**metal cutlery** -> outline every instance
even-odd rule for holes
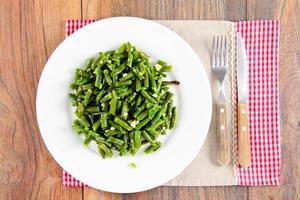
[[[247,75],[248,67],[247,58],[244,41],[240,33],[237,33],[237,73],[238,95],[238,158],[239,162],[242,167],[246,167],[250,165],[251,164],[250,143],[250,138],[248,130],[248,122],[247,99]]]
[[[224,89],[224,79],[225,79],[228,67],[228,45],[226,36],[214,36],[213,40],[212,55],[212,71],[216,76],[219,82],[219,90],[218,101],[216,106],[217,120],[217,140],[218,146],[217,161],[221,166],[225,166],[229,163],[230,159],[230,144],[229,135],[227,127],[227,120],[226,97]]]

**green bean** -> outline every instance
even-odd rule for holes
[[[119,74],[120,73],[125,69],[126,65],[124,62],[123,64],[122,64],[117,68],[112,71],[112,75],[115,76]]]
[[[93,62],[93,58],[89,58],[86,62],[85,68],[86,70],[90,68]]]
[[[118,124],[110,120],[107,122],[114,128],[120,131],[121,133],[125,133],[125,132],[122,127]]]
[[[75,106],[79,103],[78,102],[77,98],[75,94],[69,94],[69,96],[72,102],[72,105]]]
[[[132,102],[135,98],[137,94],[136,93],[133,93],[129,96],[128,96],[127,100],[128,98],[128,102]]]
[[[126,86],[121,86],[123,87],[119,87],[114,90],[116,91],[118,95],[124,93],[128,91],[128,87]]]
[[[142,105],[141,107],[139,107],[134,113],[133,115],[136,119],[138,115],[144,110],[145,106],[146,105]]]
[[[174,128],[177,116],[176,107],[173,107],[172,110],[172,116],[170,124],[170,129]]]
[[[153,123],[152,121],[151,126],[149,126],[147,130],[150,129],[155,129],[165,123],[163,122],[165,121],[161,120],[159,121],[155,123]]]
[[[81,123],[84,127],[90,127],[90,123],[88,121],[85,116],[81,116],[79,119]]]
[[[105,136],[112,136],[116,135],[120,133],[120,131],[115,129],[116,130],[109,130],[104,133]]]
[[[75,72],[76,75],[78,75],[77,79],[79,79],[79,77],[90,78],[90,74],[82,69],[78,69],[78,67]]]
[[[147,122],[148,124],[151,120],[151,119],[147,117],[147,118],[137,124],[135,128],[137,129],[135,130],[139,130],[146,125],[147,125]]]
[[[142,73],[136,68],[134,68],[133,71],[138,79],[141,80],[145,79],[144,78],[143,73]]]
[[[113,153],[112,152],[105,144],[101,143],[98,144],[98,149],[99,149],[103,150],[108,157],[112,157]]]
[[[155,99],[149,95],[147,91],[143,90],[142,89],[141,93],[148,101],[153,103],[157,103]]]
[[[88,145],[94,138],[91,136],[90,136],[86,137],[86,139],[84,141],[84,145]]]
[[[137,116],[136,118],[140,121],[147,117],[149,115],[149,111],[147,110],[144,111]]]
[[[133,55],[130,51],[128,54],[127,66],[130,67],[132,66],[133,59]]]
[[[102,108],[102,111],[105,112],[109,112],[109,102],[105,102],[101,104]]]
[[[82,86],[79,86],[76,91],[75,94],[78,98],[83,92]]]
[[[160,76],[157,81],[157,88],[156,93],[159,93],[161,88],[162,83],[162,79]],[[159,94],[158,96],[160,97]]]
[[[139,79],[136,79],[135,82],[135,87],[136,91],[140,91],[141,89],[141,83]]]
[[[160,107],[161,106],[155,105],[149,110],[148,114],[149,112],[149,118],[152,119],[154,118],[155,114],[159,111]]]
[[[86,112],[91,113],[96,113],[100,112],[100,110],[99,106],[95,106],[93,107],[87,107],[85,110]]]
[[[140,95],[138,95],[136,101],[136,106],[139,106],[142,102],[142,96]]]
[[[145,129],[144,131],[143,129],[142,133],[143,137],[152,145],[154,145],[154,141]]]
[[[152,71],[151,73],[149,68],[147,68],[147,70],[150,82],[151,86],[151,89],[155,92],[157,89],[156,80],[155,82],[154,75],[152,73]]]
[[[161,144],[158,140],[155,144],[150,146],[146,149],[145,150],[144,152],[148,154],[156,151],[161,147]]]
[[[149,86],[149,77],[147,71],[144,73],[144,79],[143,83],[145,88],[148,88]]]
[[[134,74],[135,73],[131,72],[127,74],[125,74],[127,75],[123,74],[126,75],[121,78],[120,77],[120,81],[125,81],[130,79],[135,76],[134,75]]]
[[[116,114],[117,104],[117,96],[115,91],[113,89],[112,94],[112,98],[110,102],[110,112],[109,110],[110,114],[115,115]]]
[[[128,116],[128,113],[129,109],[127,101],[124,101],[123,106],[122,104],[121,117],[122,119],[126,120]]]
[[[112,98],[112,94],[110,93],[106,94],[100,101],[102,103],[108,101]]]
[[[106,155],[104,151],[102,149],[98,148],[98,151],[102,158],[105,159],[105,155]]]
[[[137,150],[140,148],[141,144],[141,131],[135,131],[134,134],[134,145]]]
[[[123,145],[124,143],[124,141],[114,137],[110,136],[111,137],[108,137],[107,141],[117,145]]]
[[[76,82],[77,85],[82,85],[87,83],[91,81],[90,80],[89,78],[80,78],[82,79],[78,79]]]
[[[172,113],[173,101],[172,99],[171,101],[169,101],[167,108],[166,115],[169,117],[171,117]]]
[[[149,133],[153,136],[154,140],[158,137],[159,133],[158,131],[157,133],[157,131],[153,129],[148,128],[146,129],[148,133]]]
[[[103,71],[105,79],[107,83],[107,84],[111,86],[112,84],[112,80],[110,75],[109,74],[108,70],[105,70]]]
[[[92,90],[90,89],[88,89],[85,95],[83,103],[86,107],[90,102],[92,93]]]
[[[168,92],[166,93],[166,97],[163,103],[162,102],[162,106],[166,106],[169,102],[169,100],[170,102],[173,96],[173,93],[169,92]]]
[[[84,90],[84,91],[89,89],[93,89],[94,88],[94,84],[92,83],[88,83],[90,84],[82,85],[82,90]]]
[[[126,80],[128,81],[123,81],[115,82],[115,87],[125,86],[133,84],[132,83],[132,81],[130,80]]]
[[[125,51],[127,47],[127,43],[123,43],[116,51],[117,53],[121,54]]]
[[[122,101],[121,100],[117,100],[117,107],[116,112],[120,112],[122,107]]]
[[[108,127],[107,120],[107,115],[109,114],[105,113],[104,113],[100,116],[101,126],[104,130],[105,129]]]
[[[99,120],[97,120],[93,125],[92,127],[93,131],[97,131],[97,130],[100,126],[101,125],[101,121]]]
[[[160,72],[168,72],[172,71],[172,66],[163,66],[160,70]]]
[[[85,109],[82,103],[78,102],[77,108],[77,112],[78,116],[82,116],[85,110]]]
[[[139,70],[142,75],[146,72],[146,67],[144,63],[141,63],[139,69],[141,70]]]
[[[96,97],[96,100],[95,100],[97,104],[99,103],[101,99],[104,94],[104,90],[101,90]]]
[[[162,60],[158,60],[157,63],[162,66],[166,66],[168,64],[166,62]]]
[[[133,129],[128,123],[121,119],[117,117],[114,119],[114,122],[118,124],[122,127],[128,131],[131,131]]]
[[[134,156],[137,151],[137,149],[136,149],[134,140],[135,138],[135,132],[133,131],[132,130],[129,134],[130,143],[129,144],[130,146],[132,156],[133,154]]]
[[[126,91],[126,92],[118,94],[119,97],[125,97],[133,93],[133,90],[131,88]],[[117,88],[116,87],[116,89],[117,89]]]
[[[102,70],[101,72],[100,67],[97,67],[95,70],[96,78],[95,82],[95,86],[100,89],[102,88],[102,82],[101,84],[102,80]]]
[[[152,121],[153,124],[157,123],[160,119],[163,114],[164,112],[165,114],[165,108],[162,109],[157,113],[155,117]]]

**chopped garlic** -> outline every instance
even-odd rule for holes
[[[113,127],[111,127],[110,130],[115,130],[115,128]]]
[[[136,120],[132,120],[134,121],[130,122],[130,124],[134,129],[138,123],[140,122]]]
[[[127,76],[127,73],[125,73],[122,75],[123,77]]]
[[[162,66],[159,64],[155,64],[155,68],[159,71],[161,70]]]

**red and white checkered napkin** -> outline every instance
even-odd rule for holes
[[[249,124],[251,151],[251,166],[247,168],[237,167],[237,185],[244,185],[262,186],[267,185],[280,185],[280,135],[279,112],[279,67],[278,63],[279,53],[279,21],[263,21],[245,21],[236,23],[236,31],[240,32],[245,40],[249,66],[249,88],[248,92]],[[96,20],[66,20],[66,36],[68,36],[77,30],[86,25]],[[85,185],[64,171],[63,174],[63,185],[67,186],[82,187]]]
[[[238,185],[245,185],[261,186],[266,185],[280,185],[280,139],[279,104],[279,66],[278,62],[279,54],[279,21],[265,21],[244,21],[236,23],[236,31],[241,33],[244,38],[248,57],[249,69],[248,73],[249,77],[248,92],[249,123],[251,154],[251,166],[247,168],[238,167]]]

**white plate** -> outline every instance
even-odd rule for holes
[[[162,185],[182,172],[195,157],[200,149],[206,137],[210,122],[212,109],[211,90],[205,71],[197,55],[187,43],[179,36],[167,28],[155,22],[139,18],[127,17],[117,17],[101,20],[86,26],[73,34],[62,42],[53,53],[49,59],[42,73],[38,87],[36,103],[37,117],[40,130],[46,146],[54,158],[66,171],[79,180],[92,187],[106,191],[122,193],[127,193],[143,191]],[[99,156],[94,144],[86,147],[82,144],[83,138],[79,137],[71,128],[73,113],[68,96],[69,86],[72,81],[75,67],[84,65],[86,58],[93,56],[100,51],[105,51],[117,48],[121,43],[129,41],[139,49],[147,53],[155,60],[162,59],[173,65],[174,71],[172,76],[181,83],[175,91],[179,110],[179,117],[175,129],[166,136],[158,138],[163,142],[162,147],[157,152],[147,155],[141,152],[134,157],[130,156],[121,157],[117,156],[104,160]],[[129,167],[131,162],[135,162],[138,167],[134,168]]]

